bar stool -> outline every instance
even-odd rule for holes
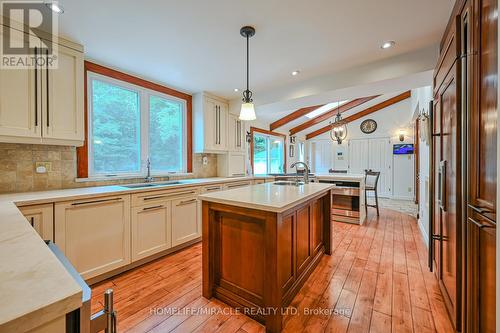
[[[376,208],[377,212],[377,216],[379,216],[378,194],[377,187],[380,174],[380,172],[376,172],[371,170],[365,170],[365,210],[367,214],[367,208],[370,207]],[[375,205],[369,205],[367,199],[367,192],[369,191],[373,191],[375,195]]]

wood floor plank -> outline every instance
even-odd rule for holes
[[[284,332],[447,332],[453,331],[436,278],[427,268],[427,250],[415,218],[387,209],[381,209],[380,218],[371,210],[364,226],[339,223],[332,223],[332,255],[323,257],[310,277],[290,304],[300,312],[297,316],[289,315],[284,318]],[[192,246],[92,286],[93,293],[91,301],[92,312],[102,309],[103,293],[108,287],[115,291],[115,308],[118,313],[118,328],[120,332],[235,332],[244,333],[265,332],[264,326],[245,315],[220,310],[231,308],[216,299],[206,300],[201,295],[201,242]],[[174,309],[192,309],[193,313],[185,312],[162,315],[156,314],[151,310],[159,308]]]
[[[391,332],[391,320],[392,320],[391,316],[375,311],[373,311],[371,321],[370,329],[369,333],[384,333]]]

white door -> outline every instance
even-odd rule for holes
[[[349,146],[349,173],[360,174],[364,174],[366,169],[368,169],[369,163],[369,144],[367,139],[362,139],[358,140],[350,140],[348,144]]]
[[[204,141],[205,139],[204,149],[209,150],[213,150],[218,140],[218,121],[217,123],[218,118],[216,108],[216,103],[213,99],[205,98],[204,107]]]
[[[58,68],[48,70],[48,79],[46,70],[42,74],[43,96],[43,110],[42,114],[44,121],[43,132],[43,136],[47,138],[82,141],[84,140],[84,73],[84,67],[83,54],[79,52],[61,45],[58,51]]]
[[[319,174],[329,174],[329,169],[333,167],[332,164],[332,142],[328,140],[313,142],[311,146],[311,157],[313,168],[314,173]]]
[[[368,169],[379,172],[381,173],[379,179],[377,189],[378,187],[378,195],[387,197],[392,195],[392,155],[390,139],[388,138],[382,138],[378,139],[369,139],[369,158]]]
[[[33,69],[0,69],[0,135],[22,137],[32,137],[41,138],[41,115],[39,105],[41,104],[40,97],[40,79],[41,71]],[[24,43],[23,33],[10,28],[12,42]],[[3,36],[8,28],[3,27],[2,39],[6,37]]]

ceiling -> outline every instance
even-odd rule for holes
[[[190,93],[206,91],[231,99],[240,96],[232,90],[245,88],[245,40],[238,34],[242,25],[253,25],[257,31],[250,44],[251,70],[251,88],[254,92],[270,90],[355,66],[404,54],[436,44],[443,32],[454,2],[453,0],[310,0],[259,0],[250,2],[238,0],[185,0],[181,1],[165,0],[134,1],[130,0],[59,0],[66,12],[60,16],[60,34],[84,45],[87,58],[98,62]],[[379,49],[383,40],[396,40],[397,46],[388,50]],[[300,76],[291,76],[292,70],[301,70]]]

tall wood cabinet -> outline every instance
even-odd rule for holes
[[[468,332],[495,332],[496,308],[496,225],[497,149],[498,51],[497,0],[458,0],[456,4],[441,46],[441,53],[434,77],[433,137],[431,161],[433,190],[430,258],[440,285],[450,317],[457,331]]]
[[[73,145],[78,146],[83,145],[84,137],[84,73],[83,46],[59,39],[58,52],[58,68],[50,69],[45,66],[38,66],[28,69],[0,69],[0,142],[9,142],[35,144]],[[17,29],[0,24],[3,39],[8,33],[21,43],[24,42],[24,33]],[[32,56],[45,57],[34,49]]]

